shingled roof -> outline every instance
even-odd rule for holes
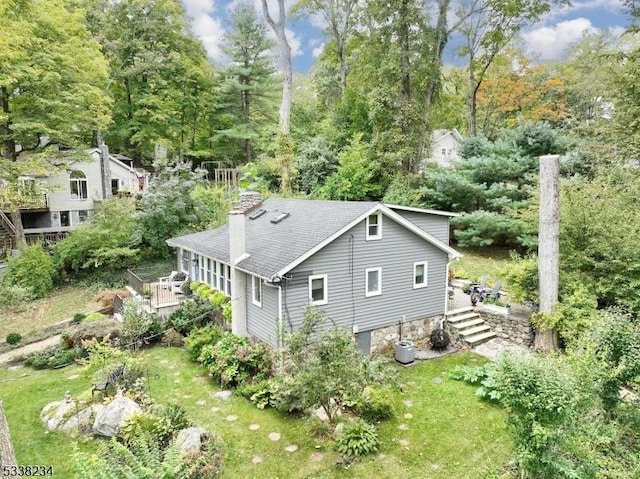
[[[265,278],[270,279],[324,243],[356,221],[360,221],[379,208],[399,221],[407,221],[379,202],[331,201],[269,198],[258,208],[245,216],[245,232],[247,257],[237,264],[238,268]],[[216,229],[173,238],[166,241],[169,246],[183,248],[225,263],[229,263],[229,237],[228,224]],[[457,254],[454,250],[421,230],[419,232],[426,239],[450,254]],[[276,224],[271,221],[285,213],[290,214]],[[264,210],[265,214],[254,215],[260,209]]]

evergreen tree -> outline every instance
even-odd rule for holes
[[[259,19],[253,6],[239,5],[231,14],[231,30],[226,33],[222,47],[223,52],[232,59],[232,64],[221,72],[222,79],[219,94],[218,110],[221,121],[220,129],[214,134],[219,151],[234,163],[240,161],[248,164],[254,156],[255,142],[266,125],[273,122],[277,87],[274,76],[273,60],[268,53],[273,44],[267,37],[266,27]]]

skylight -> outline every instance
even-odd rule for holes
[[[288,217],[290,216],[290,213],[283,213],[281,214],[275,218],[271,219],[271,223],[276,224],[280,223]]]

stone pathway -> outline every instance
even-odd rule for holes
[[[251,424],[250,426],[249,424],[249,429],[253,431],[259,430],[261,426],[258,424]]]
[[[287,446],[285,448],[284,447],[285,451],[292,453],[297,451],[298,450],[298,446],[294,444]]]
[[[497,360],[506,350],[512,353],[519,354],[528,353],[529,349],[523,345],[514,343],[501,338],[494,338],[473,348],[472,351],[483,356],[484,356],[493,361]]]
[[[237,420],[238,418],[238,416],[236,415],[230,414],[228,415],[227,415],[225,419],[229,422],[233,422]]]
[[[269,433],[268,438],[272,441],[279,441],[281,437],[281,434],[277,432],[271,432],[273,433]]]

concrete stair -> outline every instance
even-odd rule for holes
[[[483,343],[496,336],[496,335],[475,310],[473,307],[464,307],[447,312],[446,317],[447,329],[456,337],[461,341],[472,347],[476,346]]]

